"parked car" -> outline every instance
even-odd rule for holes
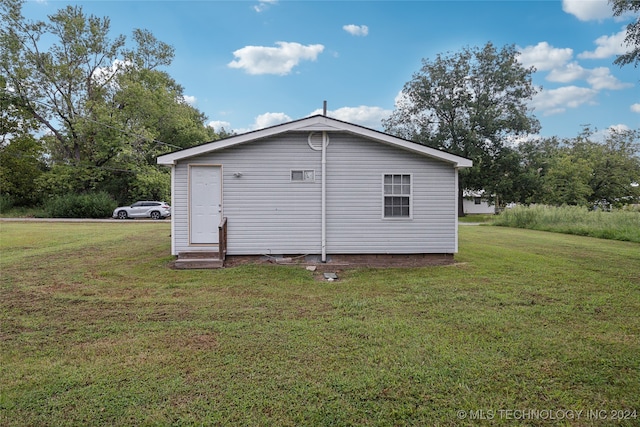
[[[136,218],[140,218],[163,219],[171,216],[171,207],[166,202],[160,201],[139,201],[129,206],[118,207],[114,211],[112,217],[120,219]]]

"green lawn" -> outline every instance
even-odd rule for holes
[[[90,224],[0,222],[0,426],[124,425],[370,425],[381,426],[406,425],[639,425],[640,417],[640,244],[493,226],[460,227],[460,250],[456,265],[409,269],[358,269],[339,271],[340,280],[326,283],[301,267],[248,265],[215,271],[177,271],[168,269],[170,224],[133,222]]]

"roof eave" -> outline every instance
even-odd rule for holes
[[[372,139],[389,145],[394,146],[452,164],[458,168],[472,167],[472,161],[468,159],[419,144],[368,128],[320,115],[316,115],[302,119],[230,137],[226,139],[207,143],[194,147],[163,155],[157,158],[157,164],[169,166],[175,165],[178,161],[203,154],[220,150],[232,146],[269,137],[281,133],[293,131],[306,131],[310,132],[331,131],[347,132]]]

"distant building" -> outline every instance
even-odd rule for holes
[[[463,195],[463,208],[464,214],[496,214],[496,209],[495,205],[491,204],[489,200],[485,195],[483,190],[478,191],[464,190]]]

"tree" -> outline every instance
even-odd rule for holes
[[[88,17],[82,12],[82,8],[69,6],[50,16],[50,22],[26,22],[21,14],[21,0],[2,0],[3,10],[1,31],[2,53],[0,57],[0,66],[9,84],[21,103],[43,127],[55,136],[60,155],[66,160],[78,162],[89,157],[93,148],[89,140],[91,135],[85,135],[80,128],[83,118],[96,119],[95,110],[97,100],[111,79],[99,79],[99,74],[111,67],[124,52],[125,37],[119,35],[114,42],[108,38],[110,22],[107,18]],[[44,46],[43,38],[53,37],[54,41],[50,46]]]
[[[614,16],[620,16],[628,12],[633,12],[637,13],[635,21],[628,24],[626,31],[625,43],[631,47],[631,51],[618,56],[614,63],[620,66],[622,66],[633,63],[636,68],[640,60],[640,1],[636,0],[609,0],[609,4],[612,6]]]
[[[591,207],[599,205],[614,206],[636,203],[640,200],[640,189],[637,184],[640,180],[640,146],[639,142],[640,131],[627,130],[623,131],[608,130],[602,142],[594,140],[595,131],[586,126],[578,136],[562,140],[555,138],[527,141],[520,144],[517,149],[520,157],[520,181],[527,185],[520,187],[522,191],[519,197],[513,200],[523,203],[544,203],[554,205],[578,205]]]
[[[593,170],[588,161],[573,154],[568,150],[564,150],[552,158],[549,170],[542,178],[542,185],[543,191],[540,202],[547,204],[554,205],[579,205],[584,206],[588,205],[593,192],[589,184],[589,180]]]
[[[594,133],[590,128],[585,128],[581,134],[570,143],[571,152],[577,158],[585,161],[590,165],[591,173],[587,182],[591,190],[591,195],[586,199],[591,206],[601,204],[618,206],[637,202],[640,192],[638,187],[632,184],[640,182],[640,146],[639,142],[640,131],[627,130],[623,131],[609,130],[603,142],[596,142],[591,139]]]
[[[543,203],[545,195],[544,183],[543,179],[549,171],[554,161],[553,159],[560,153],[560,141],[554,137],[553,138],[531,139],[524,141],[517,145],[516,149],[519,161],[517,179],[513,189],[514,194],[510,201],[525,204],[538,203]]]
[[[34,121],[29,119],[28,114],[16,107],[15,98],[11,92],[7,90],[4,78],[0,75],[0,193],[10,197],[16,205],[25,206],[36,204],[39,200],[37,189],[35,182],[46,169],[42,146],[30,133],[36,128]]]
[[[528,109],[526,103],[537,92],[530,79],[535,68],[525,68],[517,60],[518,53],[513,45],[498,49],[490,42],[482,48],[465,48],[456,54],[437,55],[434,61],[423,60],[423,66],[403,88],[402,96],[390,118],[382,122],[386,131],[416,142],[447,151],[474,160],[473,169],[461,171],[459,182],[459,214],[462,215],[462,189],[479,190],[484,189],[486,193],[499,195],[506,190],[500,185],[507,173],[505,166],[514,162],[505,160],[515,154],[509,147],[509,142],[519,136],[537,132],[540,124]]]
[[[74,192],[108,189],[120,201],[124,201],[145,186],[137,185],[136,180],[144,182],[162,182],[168,193],[169,173],[164,169],[165,179],[157,180],[155,157],[172,149],[188,147],[200,142],[217,139],[215,133],[204,125],[206,116],[186,103],[182,87],[160,68],[171,63],[174,53],[173,47],[156,39],[149,31],[137,29],[133,31],[132,46],[122,34],[110,39],[110,19],[85,14],[80,6],[68,6],[51,15],[46,23],[26,21],[20,12],[24,0],[0,0],[0,75],[6,80],[15,110],[23,111],[39,125],[40,139],[52,168],[40,181],[44,189],[67,188]],[[72,179],[62,184],[61,179]]]

